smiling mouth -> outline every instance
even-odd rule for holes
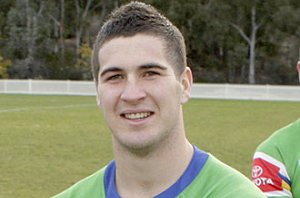
[[[150,112],[141,112],[139,113],[128,113],[122,114],[122,118],[123,117],[130,120],[137,120],[144,119],[150,117],[152,113]]]

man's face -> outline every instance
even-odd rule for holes
[[[130,149],[139,149],[148,148],[168,140],[168,138],[179,131],[183,128],[181,109],[181,104],[187,101],[190,89],[191,79],[192,79],[190,70],[185,71],[180,77],[176,77],[173,68],[165,56],[163,42],[160,38],[143,34],[139,34],[131,37],[120,37],[112,39],[103,45],[99,52],[99,61],[101,65],[98,78],[99,82],[97,88],[97,101],[103,112],[106,120],[112,132],[114,143]]]

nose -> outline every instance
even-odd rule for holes
[[[121,98],[122,100],[132,104],[136,104],[145,98],[146,96],[145,90],[143,89],[142,85],[135,80],[131,80],[133,81],[127,81],[121,94]]]

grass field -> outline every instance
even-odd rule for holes
[[[94,97],[74,96],[41,96],[19,95],[0,95],[0,198],[20,197],[25,198],[34,198],[49,197],[61,191],[80,179],[92,173],[106,164],[112,159],[112,152],[109,132],[105,124],[101,113],[96,106]],[[289,123],[300,117],[300,102],[233,101],[228,100],[191,100],[184,108],[187,135],[191,142],[206,151],[210,152],[223,161],[240,171],[248,177],[250,173],[251,158],[256,146],[276,129]]]

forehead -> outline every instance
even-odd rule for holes
[[[106,67],[113,66],[124,67],[142,65],[144,64],[156,62],[162,65],[168,66],[169,64],[166,57],[164,41],[162,38],[155,36],[143,34],[139,34],[129,37],[117,37],[112,39],[108,41],[103,44],[99,51],[98,57],[100,64],[100,71]]]

